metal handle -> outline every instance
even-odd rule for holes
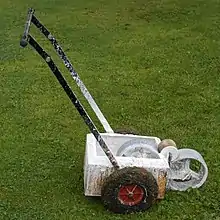
[[[48,30],[34,15],[32,19],[32,22],[40,31],[51,43],[56,51],[58,55],[62,60],[66,67],[69,71],[72,77],[73,78],[80,89],[82,93],[87,100],[93,110],[104,128],[106,132],[110,133],[114,133],[113,129],[111,127],[101,111],[90,93],[83,82],[80,78],[77,72],[75,71],[73,66],[69,60],[61,47],[58,43],[54,36],[52,36],[52,35]]]
[[[26,21],[24,32],[22,38],[20,42],[20,46],[22,47],[26,47],[28,43],[28,35],[31,23],[32,17],[34,13],[35,10],[31,8],[28,10],[27,20]]]
[[[60,71],[53,61],[51,57],[46,52],[29,33],[30,26],[31,22],[37,26],[38,27],[35,23],[36,19],[34,15],[34,10],[30,8],[28,11],[28,14],[24,32],[23,36],[19,44],[23,47],[27,46],[28,43],[32,46],[45,61],[51,70],[54,74],[61,85],[73,104],[76,108],[91,132],[94,136],[108,158],[115,169],[119,169],[120,167],[115,157],[111,151],[108,147],[95,125],[82,105],[70,87]],[[67,61],[67,59],[63,51],[62,50],[63,54],[57,53],[61,56],[62,60],[64,55]],[[61,50],[60,46],[57,44],[56,48]],[[70,63],[66,64],[66,62],[64,62],[66,66],[70,64]],[[45,30],[47,29],[42,29]]]
[[[88,114],[79,100],[76,96],[58,68],[49,55],[35,40],[30,34],[29,37],[29,43],[38,53],[44,60],[47,64],[53,73],[71,101],[76,108],[78,112],[81,116],[88,127],[105,153],[109,160],[113,166],[113,167],[117,169],[120,168],[118,162],[117,162],[115,157],[109,148],[99,132],[91,118],[90,118]]]

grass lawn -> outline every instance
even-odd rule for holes
[[[214,0],[93,0],[77,0],[73,1],[51,0],[8,0],[0,2],[0,136],[0,219],[5,220],[58,219],[88,220],[159,219],[184,219],[215,220],[220,219],[219,195],[220,191],[220,103],[220,62],[220,0]],[[196,149],[203,155],[209,168],[209,178],[202,188],[185,192],[168,192],[164,200],[154,206],[147,212],[126,216],[113,214],[106,211],[99,200],[85,198],[83,194],[83,167],[85,136],[89,131],[79,115],[46,65],[31,47],[22,50],[18,44],[23,31],[27,10],[31,6],[36,9],[36,15],[58,39],[82,79],[92,94],[113,128],[125,128],[134,129],[140,134],[174,139],[180,147],[187,147]],[[48,50],[64,72],[67,79],[71,79],[71,85],[79,97],[82,97],[78,89],[66,70],[56,56],[50,44],[32,27],[31,32]],[[88,107],[87,103],[82,99],[84,104]]]

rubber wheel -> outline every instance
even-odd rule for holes
[[[133,167],[128,167],[121,169],[114,172],[108,177],[107,177],[103,184],[101,194],[102,200],[106,208],[110,211],[117,213],[128,213],[144,211],[151,207],[151,206],[157,198],[158,192],[158,188],[157,183],[153,175],[143,168]]]

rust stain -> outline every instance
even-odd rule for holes
[[[160,172],[158,176],[158,199],[163,199],[165,195],[166,189],[166,181],[167,183],[166,173],[164,172]]]

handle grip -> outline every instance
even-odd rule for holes
[[[28,35],[31,23],[32,17],[34,13],[35,10],[31,8],[28,10],[27,20],[26,21],[24,32],[22,38],[20,42],[20,46],[22,47],[26,47],[28,43]]]

